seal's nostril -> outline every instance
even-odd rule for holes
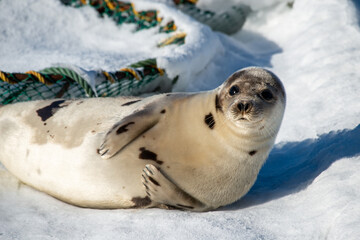
[[[244,107],[243,103],[239,103],[237,106],[240,111],[240,112],[244,111],[245,105]]]
[[[239,103],[237,106],[241,113],[242,112],[248,113],[252,108],[252,104],[248,102],[244,102],[246,103]]]
[[[250,103],[246,103],[244,108],[245,112],[249,112],[251,109],[252,108],[252,104]]]

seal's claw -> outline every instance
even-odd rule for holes
[[[148,163],[143,170],[142,178],[142,182],[145,187],[147,194],[152,197],[150,198],[154,201],[161,202],[162,198],[161,193],[159,196],[159,192],[161,192],[161,186],[160,182],[164,181],[163,180],[162,178],[162,174],[159,169],[158,169],[153,165],[149,164]]]
[[[160,171],[153,165],[149,164],[148,163],[145,167],[150,174],[153,175],[154,175],[155,170]]]
[[[103,159],[108,159],[115,155],[117,153],[116,151],[116,147],[112,141],[109,141],[112,139],[110,138],[111,139],[106,139],[100,147],[98,152]]]
[[[142,177],[142,182],[145,188],[145,191],[152,201],[155,202],[180,209],[186,210],[201,211],[208,209],[205,205],[200,202],[189,195],[177,186],[162,173],[160,169],[155,166],[151,164],[147,164],[143,170]]]
[[[112,156],[109,151],[110,151],[110,149],[106,147],[106,143],[104,143],[100,148],[98,152],[103,159],[107,159],[111,157]]]

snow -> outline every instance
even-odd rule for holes
[[[141,60],[157,57],[158,67],[165,68],[171,79],[181,73],[185,82],[190,81],[190,76],[199,72],[212,60],[215,54],[222,50],[219,40],[209,27],[196,22],[178,10],[159,3],[152,3],[141,1],[136,1],[136,7],[137,11],[152,9],[160,10],[160,16],[164,18],[163,23],[174,20],[180,30],[188,34],[186,40],[188,44],[183,46],[169,46],[165,48],[156,48],[157,44],[170,36],[164,33],[159,33],[159,27],[135,32],[135,24],[126,24],[118,27],[110,18],[99,19],[97,12],[92,7],[84,7],[77,9],[63,5],[60,1],[31,0],[26,2],[18,1],[0,1],[0,20],[0,39],[2,55],[0,62],[1,70],[12,71],[40,70],[52,65],[71,64],[88,70],[101,69],[108,71],[114,71]]]
[[[156,3],[135,2],[142,8],[156,7],[167,18],[173,18],[182,30],[188,33],[186,44],[180,47],[172,46],[166,49],[157,49],[154,45],[166,36],[153,29],[132,33],[133,26],[117,26],[109,19],[99,19],[91,8],[75,9],[63,6],[57,0],[1,0],[0,5],[0,70],[5,71],[18,71],[37,70],[59,63],[68,63],[87,69],[101,68],[107,70],[113,70],[135,61],[155,56],[170,75],[182,74],[176,91],[195,91],[212,89],[220,84],[233,72],[240,68],[252,65],[261,66],[271,70],[283,80],[287,93],[287,106],[283,123],[276,144],[253,187],[247,195],[232,205],[208,213],[194,213],[156,209],[140,210],[105,210],[83,209],[66,204],[21,184],[5,170],[0,167],[0,239],[334,239],[360,239],[360,174],[360,94],[360,67],[360,6],[356,1],[342,0],[315,1],[309,0],[295,0],[292,9],[283,1],[247,1],[254,10],[241,31],[231,36],[214,32],[171,7],[170,1],[160,0]],[[200,0],[204,6],[217,7],[214,0]],[[235,3],[245,1],[230,0]],[[148,44],[142,44],[145,38]]]

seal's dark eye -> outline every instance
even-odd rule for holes
[[[239,93],[239,87],[235,85],[231,87],[229,91],[229,94],[232,96],[238,93]]]
[[[274,98],[273,95],[270,90],[266,89],[267,90],[262,91],[260,95],[261,95],[261,96],[264,100],[269,101],[273,99]]]

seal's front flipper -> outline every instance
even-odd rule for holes
[[[172,207],[185,210],[196,211],[205,211],[211,209],[181,189],[167,178],[160,170],[153,165],[149,164],[143,169],[142,180],[144,185],[146,189],[147,194],[152,201]]]
[[[120,151],[138,137],[145,132],[150,129],[158,123],[159,119],[159,114],[155,114],[148,109],[144,110],[140,111],[126,117],[114,125],[106,134],[104,141],[100,147],[99,152],[102,158],[106,159],[110,158]]]

